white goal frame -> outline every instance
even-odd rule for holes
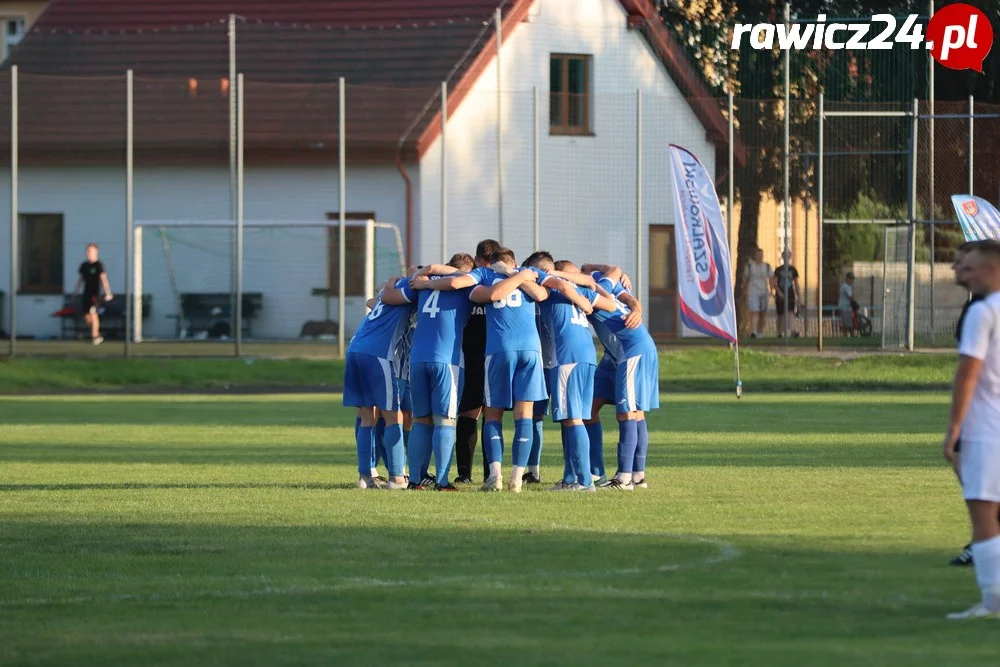
[[[146,228],[167,229],[231,229],[234,235],[238,233],[238,226],[231,220],[170,219],[166,220],[145,219],[135,221],[133,231],[132,294],[134,294],[133,341],[137,343],[143,342],[142,294],[143,286],[143,233]],[[368,219],[344,221],[346,227],[363,227],[365,231],[365,257],[364,296],[366,301],[374,296],[376,260],[375,245],[375,230],[388,229],[394,233],[396,248],[400,262],[400,275],[405,275],[406,267],[401,235],[398,225]],[[268,220],[242,221],[243,228],[284,228],[303,229],[312,228],[337,229],[341,225],[339,220],[320,221]],[[238,281],[234,279],[235,297],[238,303],[242,296]],[[346,299],[346,284],[341,283],[339,299]],[[234,276],[243,267],[237,267],[234,246],[233,265]],[[339,322],[342,332],[346,324]],[[233,244],[240,243],[234,237]]]

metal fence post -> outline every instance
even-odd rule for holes
[[[338,351],[341,358],[345,357],[346,315],[346,272],[345,268],[346,256],[345,248],[346,240],[346,167],[345,136],[346,129],[345,116],[345,77],[339,77],[339,128],[338,135],[339,149],[338,175],[339,181],[339,205],[338,278]]]
[[[735,256],[732,245],[734,205],[734,166],[734,139],[735,131],[734,108],[734,95],[732,89],[728,87],[727,94],[728,124],[728,171],[727,216],[727,241],[731,256]]]
[[[540,141],[539,118],[539,104],[538,87],[534,85],[533,90],[533,196],[534,240],[534,250],[537,251],[541,249],[540,244]]]
[[[442,81],[441,86],[441,154],[440,166],[441,190],[440,196],[441,216],[441,257],[440,261],[444,262],[448,261],[447,236],[448,232],[447,215],[447,174],[446,144],[448,112],[448,100],[447,81]]]
[[[824,93],[819,93],[818,110],[818,165],[817,170],[818,200],[817,204],[818,226],[817,242],[818,248],[818,259],[817,263],[818,273],[817,288],[818,292],[817,305],[817,318],[818,330],[817,347],[818,351],[823,351],[823,235],[824,213],[824,186],[823,182],[824,170]]]
[[[917,159],[918,145],[919,104],[918,99],[914,98],[912,105],[910,173],[909,220],[909,242],[907,268],[907,350],[911,352],[914,348],[915,332],[915,293],[916,289],[915,262],[917,198],[917,175],[918,163]]]
[[[124,291],[125,306],[124,355],[128,359],[131,355],[133,305],[135,298],[141,299],[141,295],[136,296],[131,288],[132,259],[133,253],[134,187],[134,87],[133,70],[129,69],[126,73],[126,168],[125,235],[126,247],[125,252]]]
[[[633,283],[636,298],[642,301],[642,290],[643,280],[642,276],[643,266],[643,209],[642,205],[643,155],[642,137],[643,127],[642,104],[642,90],[637,88],[636,95],[636,193],[636,271],[633,277]]]
[[[236,300],[235,308],[236,318],[235,343],[235,353],[237,357],[242,355],[243,284],[244,236],[244,161],[245,151],[244,138],[245,118],[244,95],[244,76],[241,72],[237,77],[237,172],[236,223]]]
[[[18,65],[11,65],[11,111],[10,200],[11,204],[10,231],[10,292],[8,296],[9,302],[9,356],[14,357],[16,353],[17,299],[19,276],[18,257],[19,237],[19,205],[18,201],[19,189],[19,158]]]
[[[496,56],[497,84],[497,145],[498,191],[497,195],[498,207],[498,242],[504,246],[504,229],[503,184],[504,180],[503,157],[502,100],[502,66],[501,62],[502,30],[502,8],[498,6],[495,11]]]
[[[789,265],[784,259],[784,253],[791,250],[790,228],[791,222],[790,189],[790,49],[784,49],[784,121],[783,154],[784,242],[781,258],[785,268],[785,277],[783,291],[784,306],[783,321],[783,342],[787,345],[789,320],[788,306],[788,279]],[[786,29],[790,29],[790,3],[786,2],[784,6],[784,18]]]
[[[230,294],[233,295],[235,286],[237,269],[236,256],[236,238],[237,160],[237,94],[236,49],[237,45],[236,36],[236,14],[230,14],[228,20],[228,81],[229,143],[229,219],[233,226],[230,233]],[[236,307],[236,299],[231,297],[231,325],[234,330],[238,329],[241,325],[240,321],[235,319]],[[234,355],[236,353],[234,341]]]
[[[970,196],[974,194],[974,106],[974,95],[969,95],[969,107],[968,111],[969,121],[968,144],[968,193]]]

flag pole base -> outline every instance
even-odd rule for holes
[[[739,401],[742,395],[742,383],[741,381],[737,381],[736,386],[736,397]]]

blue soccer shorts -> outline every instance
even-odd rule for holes
[[[437,415],[453,419],[458,417],[458,406],[464,384],[464,369],[460,366],[434,362],[411,362],[409,384],[410,388],[412,412],[414,417],[425,417]]]
[[[594,382],[596,365],[587,363],[572,363],[549,369],[551,391],[552,415],[555,422],[573,419],[585,420],[590,418],[594,393]]]
[[[399,396],[399,409],[404,412],[412,412],[412,407],[410,385],[408,380],[400,378],[396,379],[398,398]]]
[[[343,399],[344,406],[363,407],[375,407],[387,411],[395,411],[399,409],[399,400],[397,387],[390,361],[368,354],[347,352]]]
[[[617,364],[606,352],[597,367],[594,379],[594,397],[604,400],[607,403],[616,403],[616,398],[615,388],[617,369]]]
[[[653,348],[631,356],[626,355],[619,363],[617,369],[615,387],[617,413],[652,410],[659,408],[659,381],[658,356],[656,350]]]
[[[485,367],[486,375],[484,390],[484,405],[493,408],[512,408],[514,402],[532,402],[544,400],[547,396],[544,379],[544,371],[540,351],[511,351],[487,355]]]

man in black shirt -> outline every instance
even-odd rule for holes
[[[791,252],[786,249],[783,254],[783,264],[776,268],[774,272],[776,283],[775,302],[777,318],[777,327],[779,338],[787,335],[785,328],[785,314],[787,311],[791,334],[794,338],[799,336],[796,320],[798,316],[798,306],[800,302],[799,275],[795,267],[790,264]],[[787,303],[785,298],[787,293]]]
[[[459,415],[456,427],[456,451],[457,473],[456,484],[472,484],[472,464],[477,444],[479,429],[479,420],[484,400],[486,329],[486,305],[475,303],[472,312],[464,330],[463,339],[463,352],[465,367],[464,387],[459,406]],[[486,267],[490,265],[490,257],[502,247],[496,240],[486,239],[477,244],[475,256],[476,267]],[[489,476],[488,464],[484,455],[483,460],[484,480]]]
[[[105,270],[98,258],[98,246],[94,243],[89,243],[86,249],[86,261],[79,266],[79,277],[73,290],[72,297],[83,287],[82,306],[85,321],[91,328],[92,343],[98,346],[103,340],[99,333],[98,305],[101,301],[101,292],[102,286],[104,291],[104,301],[110,301],[113,297]]]

